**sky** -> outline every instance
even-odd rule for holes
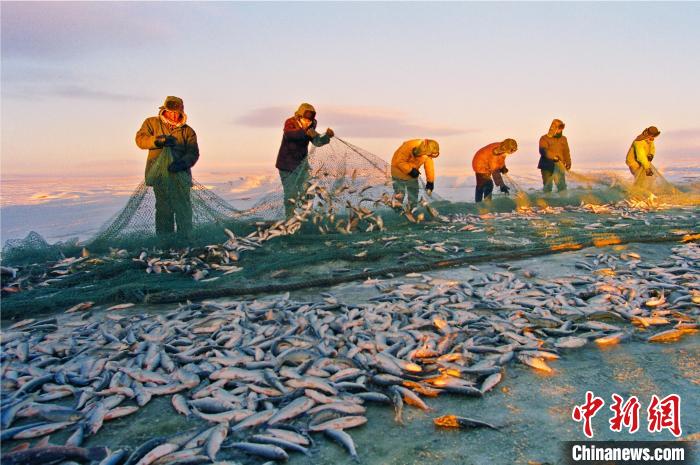
[[[537,142],[554,117],[564,120],[575,166],[620,165],[631,142],[646,126],[655,125],[663,131],[657,142],[657,163],[688,161],[696,165],[700,151],[700,28],[700,3],[276,3],[2,2],[1,176],[134,176],[142,174],[146,153],[134,144],[134,135],[145,118],[154,115],[167,94],[183,97],[189,123],[198,134],[201,158],[194,172],[231,175],[273,170],[284,121],[302,101],[314,104],[321,130],[331,126],[339,136],[388,160],[403,140],[432,137],[442,144],[437,173],[468,173],[473,152],[489,143],[512,136],[521,147],[510,163],[534,171],[537,161]]]

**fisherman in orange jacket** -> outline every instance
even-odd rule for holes
[[[472,162],[472,166],[476,176],[476,182],[475,201],[480,202],[484,199],[491,200],[494,186],[494,182],[499,187],[501,192],[508,194],[510,190],[505,184],[502,178],[502,174],[508,173],[505,163],[506,156],[517,151],[517,144],[515,140],[511,139],[505,139],[504,141],[492,143],[482,148],[476,152]]]
[[[426,178],[426,184],[425,188],[428,195],[432,194],[435,179],[434,162],[433,160],[439,156],[439,144],[435,140],[427,139],[415,139],[404,142],[396,151],[393,156],[391,164],[391,171],[394,190],[395,194],[407,195],[409,204],[415,206],[418,202],[419,183],[418,180],[420,173],[419,168],[424,167]]]

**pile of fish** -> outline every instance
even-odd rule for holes
[[[392,209],[411,223],[418,224],[429,218],[436,222],[430,227],[445,233],[466,231],[478,233],[484,232],[490,220],[527,222],[534,219],[546,220],[548,215],[559,215],[563,213],[591,213],[609,216],[618,220],[613,224],[609,221],[582,224],[583,229],[606,231],[627,228],[635,221],[650,227],[652,221],[672,220],[664,210],[679,207],[661,201],[651,193],[648,198],[629,199],[609,204],[582,203],[578,206],[560,207],[521,205],[513,212],[475,214],[461,213],[443,216],[424,198],[415,206],[405,204],[402,194],[394,194],[380,187],[381,193],[371,191],[375,186],[355,186],[354,177],[327,187],[320,185],[318,173],[310,182],[299,199],[290,199],[295,209],[290,218],[273,222],[258,222],[256,231],[242,237],[225,228],[228,239],[222,244],[214,244],[199,248],[160,250],[156,249],[130,252],[124,249],[113,249],[109,254],[97,257],[84,249],[81,257],[69,258],[56,262],[15,269],[3,266],[3,280],[2,295],[6,296],[38,286],[43,287],[61,283],[67,277],[90,272],[91,267],[130,258],[148,273],[183,273],[197,281],[206,282],[217,280],[222,275],[240,272],[243,268],[237,265],[241,254],[262,247],[267,240],[297,233],[305,223],[311,223],[321,234],[338,233],[345,235],[358,231],[385,231],[384,221],[381,215]],[[456,243],[449,247],[440,242],[436,244],[422,244],[414,248],[421,254],[460,252],[465,245]],[[527,245],[530,239],[518,238],[490,237],[489,242],[510,247]]]
[[[433,218],[440,218],[439,212],[425,199],[421,199],[418,205],[411,205],[405,201],[403,193],[389,193],[386,189],[374,198],[367,192],[377,187],[371,184],[364,187],[353,187],[354,175],[349,182],[339,183],[335,187],[326,188],[320,185],[318,181],[312,179],[305,192],[299,199],[289,199],[296,208],[293,217],[285,222],[275,223],[270,229],[273,233],[272,237],[285,234],[292,234],[300,228],[301,224],[309,220],[315,225],[321,234],[335,233],[350,234],[354,231],[384,231],[384,222],[380,214],[383,210],[392,209],[411,223],[419,223],[425,220],[425,213],[421,211],[421,207]],[[289,232],[290,221],[295,227]],[[372,204],[372,209],[362,204]]]
[[[575,264],[581,274],[540,280],[534,272],[511,266],[488,273],[478,272],[462,282],[409,273],[404,280],[371,280],[378,292],[364,303],[346,303],[327,292],[310,302],[291,301],[288,294],[271,300],[189,303],[164,314],[127,313],[122,305],[104,311],[81,314],[82,307],[57,319],[19,321],[2,332],[2,463],[50,463],[67,460],[115,465],[209,463],[219,458],[256,457],[262,460],[284,460],[292,453],[311,454],[314,434],[323,434],[356,457],[357,451],[348,430],[365,425],[367,404],[385,404],[394,409],[396,422],[402,423],[405,405],[430,412],[427,399],[447,394],[480,398],[500,383],[509,364],[519,364],[546,372],[554,371],[550,364],[569,350],[589,345],[608,346],[631,338],[668,343],[698,331],[700,315],[700,245],[689,243],[676,246],[670,256],[660,263],[649,263],[633,252],[589,254]],[[124,416],[138,417],[139,410],[160,396],[169,396],[173,415],[189,416],[193,429],[165,438],[157,434],[136,449],[82,448],[83,441]],[[499,427],[478,420],[447,416],[436,419],[436,425],[450,427]],[[65,429],[70,433],[62,445],[51,444],[47,436]]]
[[[192,276],[193,280],[205,282],[215,280],[219,277],[206,278],[213,271],[223,272],[224,275],[237,272],[244,269],[234,264],[239,260],[240,251],[229,249],[222,245],[210,245],[202,248],[188,248],[181,250],[172,249],[168,251],[159,250],[151,251],[141,251],[138,257],[133,258],[133,261],[143,267],[147,273],[159,274],[164,273],[183,273]]]
[[[579,205],[553,206],[522,205],[512,212],[492,212],[481,214],[451,214],[445,219],[451,223],[476,223],[488,219],[523,218],[541,217],[545,215],[559,215],[563,213],[590,213],[604,215],[608,215],[612,218],[628,220],[638,220],[648,225],[650,220],[649,211],[655,212],[654,218],[661,219],[668,215],[664,210],[681,208],[680,206],[656,202],[653,196],[649,199],[643,200],[626,199],[615,203],[595,204],[583,202]],[[694,207],[683,207],[689,209]]]
[[[348,184],[343,184],[331,191],[312,181],[299,199],[289,199],[294,206],[294,214],[285,220],[280,220],[269,224],[265,222],[256,223],[258,229],[244,237],[235,235],[231,230],[225,229],[228,239],[222,246],[215,245],[207,246],[207,255],[199,257],[198,263],[187,262],[182,254],[175,260],[151,259],[143,252],[139,259],[148,265],[145,271],[159,273],[163,270],[185,271],[196,280],[205,282],[217,279],[217,277],[205,278],[211,269],[223,271],[227,274],[241,270],[242,268],[230,265],[230,261],[238,261],[241,253],[261,247],[263,243],[273,238],[296,234],[306,222],[311,222],[321,234],[338,233],[346,235],[358,230],[366,232],[385,230],[384,222],[378,211],[362,206],[362,202],[373,202],[375,207],[388,206],[412,223],[418,223],[424,220],[425,214],[418,211],[419,206],[403,205],[402,194],[391,196],[385,192],[377,201],[367,198],[360,199],[355,205],[349,200],[345,200],[342,216],[338,213],[339,198],[348,191],[354,193]],[[439,212],[425,200],[421,200],[420,206],[426,209],[433,218],[439,218]],[[211,256],[222,257],[225,262],[209,266]],[[368,186],[357,193],[361,195],[373,186]]]
[[[345,202],[343,215],[338,214],[338,197],[351,188],[346,183],[331,191],[315,182],[311,182],[299,199],[290,199],[294,207],[293,215],[286,219],[271,223],[265,222],[256,222],[257,230],[245,236],[238,236],[228,229],[224,230],[228,238],[224,244],[206,246],[204,251],[158,251],[152,257],[144,250],[135,261],[145,264],[146,273],[170,273],[179,272],[191,275],[195,280],[205,282],[216,280],[218,276],[208,277],[212,271],[223,271],[226,275],[243,269],[233,264],[238,261],[241,253],[259,248],[267,241],[277,237],[292,235],[298,232],[305,223],[310,222],[323,234],[334,232],[349,234],[360,228],[366,232],[384,230],[384,224],[381,215],[359,204],[355,205],[349,200]]]
[[[37,287],[47,287],[57,284],[62,284],[67,278],[76,279],[89,272],[93,268],[102,264],[126,259],[130,254],[124,249],[119,250],[113,249],[110,253],[100,257],[91,257],[89,252],[83,248],[82,256],[64,258],[60,260],[39,264],[33,264],[17,268],[2,266],[2,278],[3,283],[2,292],[3,297],[14,294]]]

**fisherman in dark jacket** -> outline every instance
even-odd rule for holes
[[[539,150],[540,156],[538,167],[541,172],[543,183],[543,189],[545,193],[551,193],[555,183],[560,194],[567,190],[566,179],[566,172],[571,169],[571,160],[570,151],[567,138],[563,135],[563,131],[565,124],[560,119],[554,119],[551,124],[548,133],[541,137],[539,143]]]
[[[199,150],[195,131],[186,124],[187,116],[184,111],[183,99],[169,95],[159,110],[158,116],[148,117],[136,135],[136,143],[138,147],[149,151],[146,164],[146,183],[153,188],[156,202],[155,209],[156,234],[161,237],[174,233],[176,222],[178,234],[187,238],[192,229],[192,210],[190,194],[191,182],[191,169],[199,159]],[[175,174],[184,172],[186,181],[173,186],[176,182],[152,181],[155,177],[150,172],[159,156],[165,147],[169,147],[173,158],[167,171]],[[177,176],[178,181],[183,176]]]
[[[308,145],[310,141],[314,146],[319,147],[329,143],[334,134],[333,130],[328,128],[323,136],[316,131],[316,112],[313,106],[307,103],[302,103],[294,116],[285,121],[283,136],[276,163],[276,167],[279,171],[284,193],[284,203],[286,218],[292,217],[294,210],[293,201],[299,200],[303,188],[309,177],[308,150]]]

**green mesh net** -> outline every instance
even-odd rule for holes
[[[420,183],[418,205],[409,205],[408,199],[395,196],[388,162],[341,139],[334,138],[331,143],[311,151],[306,163],[291,175],[286,201],[282,186],[247,210],[238,210],[187,175],[167,173],[168,160],[165,156],[152,172],[154,176],[140,184],[123,209],[87,243],[49,244],[35,233],[24,240],[10,242],[3,251],[3,263],[19,267],[18,277],[3,277],[3,315],[60,310],[84,301],[99,303],[128,302],[166,302],[283,291],[450,266],[546,254],[589,247],[649,241],[698,240],[697,193],[657,194],[641,189],[631,196],[631,187],[594,179],[596,187],[573,189],[565,196],[544,196],[540,193],[518,189],[509,197],[498,195],[488,204],[448,202],[434,194],[429,197]],[[156,187],[164,189],[167,197],[183,198],[188,194],[193,228],[188,238],[176,237],[173,244],[164,244],[156,234]],[[177,237],[179,207],[172,208]],[[508,183],[515,186],[517,181],[509,177]]]
[[[86,243],[91,247],[99,249],[106,246],[117,247],[131,242],[137,244],[141,241],[147,241],[155,236],[158,223],[173,223],[173,233],[183,233],[189,237],[192,228],[208,227],[212,225],[224,225],[237,216],[240,212],[203,185],[193,180],[190,174],[184,171],[172,173],[167,170],[173,159],[170,149],[166,147],[151,166],[143,182],[139,184],[122,210],[109,220],[93,238]]]
[[[33,232],[24,239],[7,241],[3,249],[3,261],[11,263],[24,263],[66,257],[85,246],[92,252],[103,252],[112,249],[145,249],[156,247],[204,246],[222,240],[224,227],[240,234],[248,234],[284,218],[296,209],[306,212],[303,219],[311,221],[325,231],[341,228],[348,229],[348,212],[385,210],[403,204],[410,213],[406,199],[395,199],[390,174],[390,165],[383,159],[339,138],[333,138],[330,143],[320,147],[312,147],[306,162],[289,175],[286,183],[296,187],[297,194],[286,198],[281,184],[275,191],[266,195],[248,210],[238,210],[221,197],[184,172],[170,173],[167,169],[173,159],[170,150],[166,147],[153,164],[144,180],[137,186],[122,209],[107,221],[92,238],[79,244],[77,240],[67,243],[48,244],[39,234]],[[158,210],[156,190],[167,200],[166,213],[174,218],[174,235],[156,236]],[[191,216],[191,230],[181,235],[177,218]],[[440,202],[441,198],[435,194],[426,196],[422,180],[419,187],[421,199]],[[320,224],[319,217],[324,217],[324,225]]]
[[[309,151],[308,163],[303,163],[292,173],[286,182],[296,187],[301,195],[305,194],[308,187],[312,185],[329,194],[324,210],[340,214],[346,213],[349,205],[375,208],[386,205],[387,197],[392,197],[394,193],[392,185],[390,165],[383,159],[363,149],[336,137],[323,147],[314,147]],[[251,208],[241,213],[238,218],[259,218],[269,220],[285,217],[285,193],[281,188],[265,196]],[[421,196],[432,201],[441,201],[440,197],[434,194],[430,197],[425,194],[423,181],[419,181]],[[300,207],[305,199],[292,197]],[[318,199],[313,206],[319,206],[322,199]]]

